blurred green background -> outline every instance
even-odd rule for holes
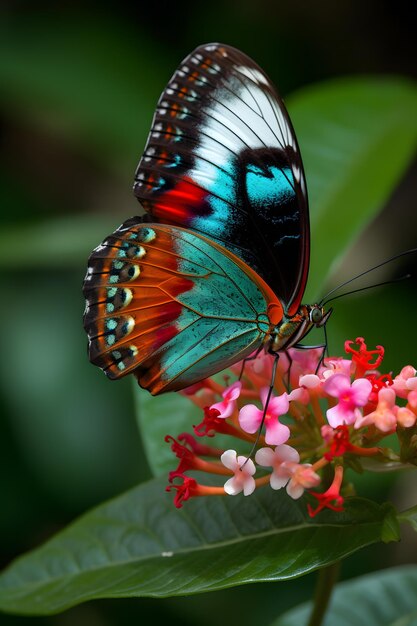
[[[1,565],[44,540],[88,508],[150,477],[134,418],[131,380],[112,384],[88,362],[82,320],[83,305],[81,286],[90,250],[125,219],[139,211],[131,190],[134,172],[143,148],[159,94],[181,59],[199,44],[219,40],[242,49],[266,70],[284,96],[301,87],[328,78],[356,74],[392,74],[412,76],[415,69],[414,29],[407,2],[305,1],[286,3],[269,0],[212,1],[209,5],[187,0],[173,2],[139,3],[134,7],[122,2],[3,2],[1,10],[0,84],[2,133],[0,183],[1,216],[0,267],[2,281],[0,385],[1,395]],[[282,611],[310,597],[315,577],[309,576],[287,584],[252,586],[199,597],[160,601],[140,600],[91,602],[54,617],[32,619],[33,625],[64,626],[73,625],[109,626],[167,620],[172,624],[224,624],[231,616],[242,625],[267,624]],[[387,368],[397,368],[416,357],[416,280],[412,281],[341,301],[329,325],[330,348],[339,349],[344,338],[365,334],[369,344],[382,343],[387,347]],[[339,273],[343,278],[417,242],[415,167],[411,166],[377,220],[362,236]],[[397,546],[370,548],[350,558],[343,568],[345,578],[410,559],[412,537],[405,550]],[[368,497],[394,499],[399,507],[416,502],[416,491],[409,479],[378,476],[364,479],[358,491]],[[1,623],[12,626],[25,622],[25,618],[2,616]],[[401,272],[417,270],[415,258],[401,265]]]

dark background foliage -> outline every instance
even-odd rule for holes
[[[112,384],[87,363],[81,320],[83,305],[80,289],[89,250],[126,218],[138,211],[130,186],[160,92],[181,59],[200,43],[219,40],[241,48],[265,68],[283,95],[316,81],[353,74],[395,74],[412,76],[415,69],[414,29],[407,3],[359,2],[355,0],[286,3],[268,0],[201,3],[179,0],[153,3],[93,2],[3,2],[1,12],[0,80],[1,84],[0,115],[2,129],[0,183],[2,226],[0,237],[0,268],[2,279],[0,391],[2,412],[0,441],[2,502],[0,546],[2,564],[39,543],[89,507],[149,477],[134,419],[130,380]],[[242,624],[267,624],[276,614],[310,596],[314,578],[309,576],[287,584],[253,586],[197,597],[162,601],[140,600],[93,602],[54,617],[33,619],[34,625],[65,626],[70,624],[110,626],[150,620],[180,624],[224,624],[231,614]],[[409,284],[345,301],[337,311],[339,334],[350,331],[352,311],[364,311],[364,331],[370,342],[385,343],[391,352],[391,368],[412,359],[416,301]],[[391,254],[416,244],[415,187],[412,167],[374,225],[361,237],[343,271],[349,277],[359,256],[361,269]],[[344,564],[344,577],[408,560],[399,546],[364,550]],[[376,477],[363,482],[361,494],[380,500],[413,501],[409,483],[386,478]],[[25,618],[3,617],[2,623],[15,626]],[[406,304],[402,311],[396,308],[397,293]]]

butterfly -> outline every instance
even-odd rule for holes
[[[83,322],[89,338],[89,359],[113,380],[133,372],[140,385],[154,394],[181,390],[263,349],[275,355],[297,345],[313,326],[323,326],[328,316],[320,305],[301,304],[308,276],[310,243],[308,203],[304,171],[294,130],[283,103],[265,72],[245,54],[222,43],[199,46],[179,66],[160,97],[147,143],[135,175],[134,193],[145,211],[144,216],[130,218],[91,253],[83,290],[87,303]]]

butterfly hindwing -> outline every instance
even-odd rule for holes
[[[198,48],[184,60],[168,84],[159,101],[146,147],[137,170],[134,191],[152,221],[182,226],[210,237],[236,254],[258,273],[276,293],[288,314],[292,314],[298,309],[307,279],[309,260],[309,231],[308,208],[303,168],[296,138],[284,106],[268,77],[249,57],[231,47],[220,44],[210,44]]]
[[[89,338],[90,360],[102,368],[110,378],[117,378],[133,371],[140,384],[154,394],[183,388],[229,366],[238,360],[247,356],[261,345],[269,328],[268,312],[273,308],[276,316],[282,315],[282,310],[272,292],[256,274],[237,257],[205,237],[185,229],[164,225],[139,222],[137,217],[126,222],[103,242],[91,255],[84,287],[87,304],[84,322]]]

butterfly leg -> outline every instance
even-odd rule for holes
[[[329,356],[327,339],[327,335],[326,335],[324,344],[312,345],[308,345],[298,344],[292,347],[301,350],[318,349],[322,349],[322,353],[319,359],[315,370],[315,374],[317,374],[320,367],[324,361],[325,357]],[[289,355],[286,356],[291,360]]]
[[[243,375],[245,366],[247,362],[255,360],[263,349],[263,345],[261,345],[252,356],[246,358],[242,360],[242,365],[238,380],[240,381]]]
[[[258,445],[260,436],[262,431],[266,416],[269,404],[274,387],[275,380],[278,362],[279,358],[279,354],[275,352],[274,359],[274,363],[273,363],[271,380],[265,404],[261,422],[259,426],[256,438],[249,455],[247,459],[243,464],[240,469],[242,469],[249,459],[252,459],[254,455]]]
[[[286,385],[288,393],[290,390],[290,374],[293,361],[293,360],[289,352],[290,351],[285,350],[284,353],[287,358],[288,362],[287,377]],[[284,381],[284,376],[283,378],[283,383]],[[299,346],[294,346],[297,347]]]

